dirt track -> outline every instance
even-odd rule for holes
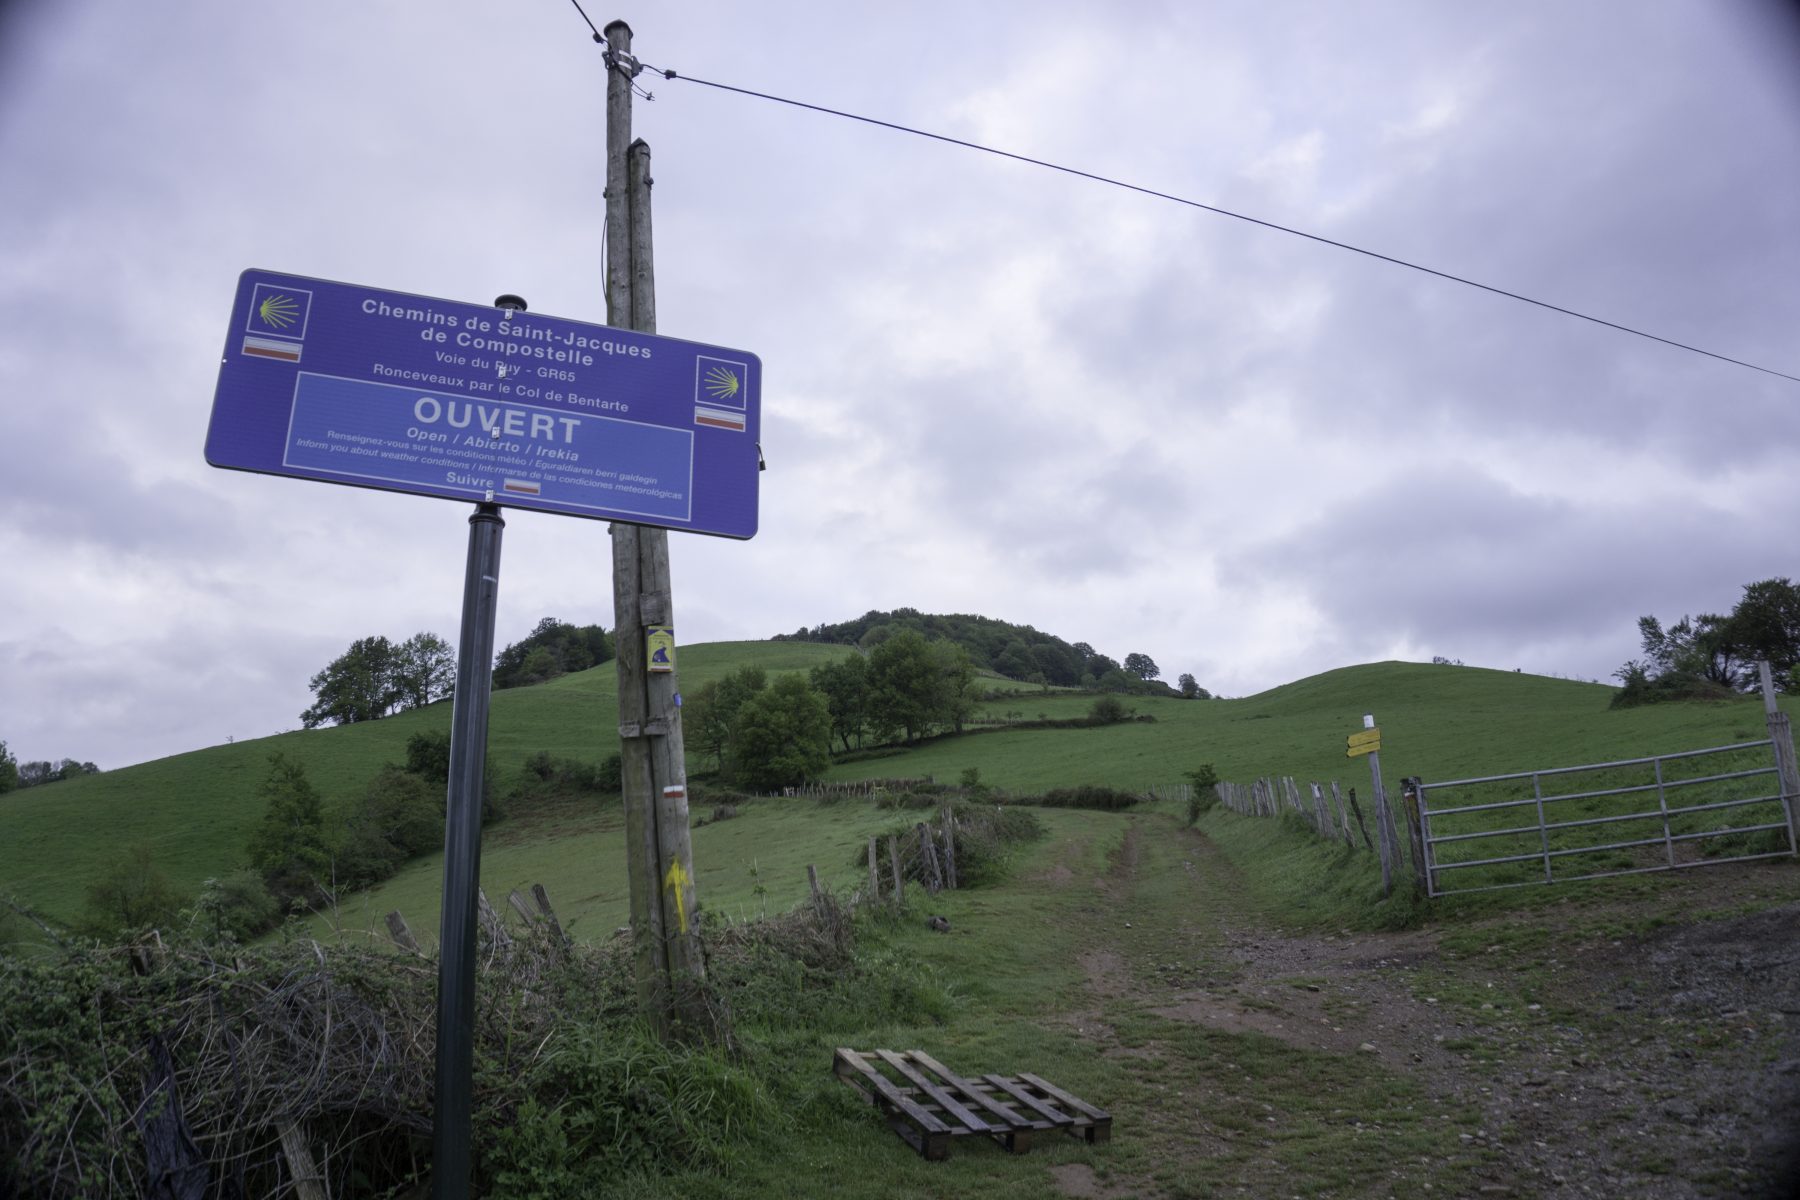
[[[1443,1110],[1476,1114],[1459,1133],[1461,1180],[1477,1179],[1477,1194],[1605,1197],[1791,1196],[1800,1137],[1800,871],[1792,861],[1689,871],[1642,895],[1533,909],[1528,916],[1396,934],[1285,935],[1260,922],[1236,869],[1202,836],[1134,817],[1102,876],[1084,878],[1063,865],[1051,868],[1045,882],[1095,892],[1083,964],[1089,1003],[1062,1019],[1111,1055],[1153,1057],[1167,1049],[1120,1043],[1114,1026],[1129,1012],[1274,1040],[1312,1054],[1368,1057],[1373,1067],[1410,1077]],[[1163,1188],[1070,1163],[1055,1174],[1065,1195],[1156,1196]],[[1193,1107],[1174,1144],[1200,1156],[1234,1136],[1208,1119],[1234,1100],[1218,1094]],[[1428,1160],[1410,1169],[1392,1194],[1447,1195]],[[1161,872],[1180,872],[1179,903],[1137,904],[1149,878]],[[1321,1193],[1300,1167],[1278,1170],[1282,1194]],[[1138,916],[1136,935],[1124,935],[1124,913]]]

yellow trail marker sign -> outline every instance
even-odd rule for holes
[[[1346,757],[1354,757],[1380,750],[1380,728],[1364,729],[1348,736],[1346,740]]]
[[[664,878],[664,889],[675,888],[675,903],[677,911],[679,930],[684,935],[688,932],[683,891],[690,878],[680,862],[676,861],[670,867]]]

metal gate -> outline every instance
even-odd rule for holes
[[[1796,853],[1791,794],[1784,794],[1781,748],[1773,737],[1757,741],[1637,759],[1416,785],[1427,890],[1432,896],[1526,886],[1777,857]]]

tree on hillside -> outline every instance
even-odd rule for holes
[[[1768,661],[1777,680],[1784,680],[1800,661],[1800,591],[1788,578],[1773,578],[1748,584],[1722,630],[1722,639],[1734,651],[1739,662],[1747,666],[1759,659]],[[1754,675],[1747,675],[1740,681],[1746,688],[1756,683]]]
[[[398,646],[395,653],[394,684],[403,708],[422,707],[453,695],[456,681],[456,653],[445,640],[433,633],[419,632]]]
[[[1004,675],[1014,679],[1025,680],[1039,671],[1030,649],[1020,639],[1012,639],[993,660],[993,669]]]
[[[391,712],[423,706],[452,695],[455,682],[455,658],[453,650],[440,636],[422,631],[397,645],[382,635],[355,640],[348,650],[311,678],[309,685],[316,700],[301,716],[304,728],[348,724],[379,719]]]
[[[736,715],[729,746],[730,775],[736,784],[749,790],[771,791],[812,781],[821,775],[830,762],[831,717],[826,702],[801,675],[788,674],[747,698]]]
[[[927,731],[936,718],[938,664],[923,636],[910,630],[903,630],[884,640],[869,655],[870,715],[878,729],[899,731],[909,745]]]
[[[544,617],[527,637],[502,649],[495,658],[492,686],[497,690],[540,683],[565,674],[583,670],[611,659],[614,654],[613,643],[606,630],[598,625],[576,626],[551,617]]]
[[[1083,665],[1081,683],[1085,687],[1104,686],[1099,682],[1110,673],[1124,674],[1120,664],[1108,656],[1096,652],[1089,655]]]
[[[358,804],[349,815],[339,835],[332,882],[339,888],[358,888],[389,878],[406,859],[443,845],[445,792],[420,775],[392,765],[383,768],[368,784]]]
[[[1776,685],[1786,691],[1800,684],[1800,588],[1783,576],[1746,584],[1741,598],[1728,615],[1685,616],[1666,628],[1656,616],[1643,616],[1637,621],[1644,658],[1628,661],[1614,674],[1624,686],[1614,699],[1615,707],[1717,693],[1722,688],[1755,689],[1760,676],[1754,665],[1759,660],[1769,661]]]
[[[1034,645],[1031,649],[1031,654],[1038,673],[1047,683],[1062,686],[1072,686],[1078,682],[1081,672],[1081,662],[1073,648],[1056,643],[1047,642]]]
[[[860,745],[867,731],[870,719],[868,669],[867,661],[859,654],[851,654],[839,660],[814,667],[810,673],[811,686],[825,699],[830,717],[832,734],[838,738],[845,752],[850,751],[852,737]]]
[[[379,719],[395,707],[400,698],[395,679],[397,648],[384,636],[356,639],[346,652],[312,677],[309,685],[315,696],[315,703],[300,715],[304,726],[309,729],[328,724],[348,724]]]
[[[745,666],[718,680],[710,681],[683,703],[683,733],[696,749],[713,757],[716,766],[721,769],[725,767],[739,711],[747,700],[767,687],[767,675],[761,667]]]
[[[959,734],[976,707],[973,689],[975,669],[969,653],[963,646],[949,641],[931,643],[936,672],[934,705],[937,710],[936,721],[949,726]]]
[[[321,800],[300,764],[289,761],[278,751],[269,757],[269,771],[257,794],[265,812],[246,846],[250,864],[262,874],[272,893],[285,900],[312,899],[330,872],[330,859]]]
[[[0,795],[17,789],[20,785],[18,764],[4,741],[0,741]]]
[[[1685,678],[1704,679],[1728,686],[1735,685],[1737,673],[1736,650],[1732,644],[1729,618],[1713,614],[1703,614],[1697,618],[1685,616],[1665,629],[1655,616],[1640,617],[1638,625],[1647,671],[1653,679]]]
[[[1123,664],[1123,671],[1145,682],[1159,678],[1160,670],[1152,659],[1146,654],[1134,652],[1127,655]]]
[[[1198,684],[1194,676],[1189,673],[1184,673],[1179,676],[1178,682],[1181,695],[1185,698],[1192,699],[1210,699],[1210,693]]]

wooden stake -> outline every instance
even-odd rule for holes
[[[481,928],[488,936],[491,949],[496,952],[502,951],[510,948],[512,940],[506,930],[501,916],[493,907],[482,890],[477,888],[478,915]]]
[[[899,852],[897,834],[888,836],[888,848],[892,879],[893,901],[896,907],[904,903],[904,885]]]
[[[303,1128],[299,1122],[288,1120],[278,1125],[278,1134],[292,1177],[295,1193],[300,1200],[330,1200],[321,1181],[321,1176],[316,1166]]]
[[[391,939],[400,947],[413,953],[420,953],[420,948],[416,940],[403,916],[397,909],[387,914],[385,920]]]
[[[868,871],[869,877],[869,898],[871,903],[877,903],[881,900],[878,863],[877,837],[871,836],[868,841],[867,848]]]
[[[925,866],[925,875],[928,892],[934,894],[942,888],[942,880],[933,835],[927,823],[919,823],[916,828],[921,848],[922,860]]]
[[[954,820],[951,810],[947,807],[942,811],[941,822],[943,842],[943,856],[946,886],[953,890],[958,887],[955,855]]]

